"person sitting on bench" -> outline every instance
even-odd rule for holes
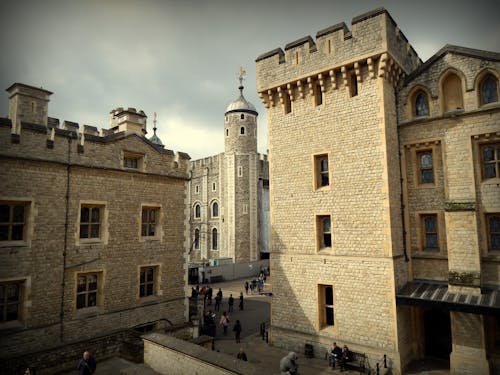
[[[341,359],[342,353],[342,349],[338,346],[337,346],[336,342],[333,342],[333,346],[330,353],[329,354],[329,365],[333,368],[335,368],[337,364],[339,364]]]
[[[340,364],[341,368],[341,371],[346,370],[346,363],[351,361],[352,359],[352,355],[350,351],[347,346],[348,345],[344,345],[342,351]]]

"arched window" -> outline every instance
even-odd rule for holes
[[[200,233],[199,229],[195,229],[194,236],[194,249],[199,249],[200,247]]]
[[[216,228],[213,228],[212,233],[212,250],[217,250],[218,248],[218,232]]]
[[[212,206],[212,217],[214,217],[214,218],[219,216],[218,202],[214,202]]]
[[[489,74],[481,81],[480,87],[480,91],[481,105],[484,105],[490,103],[498,102],[498,85],[497,81],[493,75]]]
[[[243,114],[242,115],[241,113],[240,118],[242,121],[245,117],[245,115]]]
[[[229,129],[226,129],[226,136],[229,136]]]
[[[414,102],[415,110],[415,115],[416,117],[427,116],[429,115],[429,108],[427,96],[424,91],[419,91],[415,97],[415,104]]]
[[[461,80],[457,75],[453,73],[449,73],[444,80],[442,86],[444,112],[454,111],[458,109],[463,109],[462,85]]]
[[[195,211],[194,214],[195,218],[200,218],[201,216],[201,208],[199,204],[196,204],[194,210]]]
[[[243,127],[240,127],[240,135],[245,135],[245,127],[241,126]]]

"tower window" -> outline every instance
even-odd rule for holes
[[[480,89],[481,101],[481,105],[490,104],[488,103],[498,102],[498,85],[496,79],[490,74],[481,82]]]
[[[290,98],[288,94],[284,93],[283,99],[284,101],[284,110],[285,114],[287,114],[291,112],[291,102]]]
[[[194,249],[198,250],[200,247],[200,230],[197,228],[194,233]]]
[[[315,105],[317,106],[321,105],[323,102],[323,94],[321,90],[321,87],[317,82],[314,89],[314,93]]]
[[[358,95],[358,85],[357,78],[355,74],[351,74],[350,77],[349,87],[350,89],[350,96],[353,97]]]
[[[432,151],[430,150],[428,151],[424,151],[417,154],[418,156],[420,172],[420,184],[430,183],[434,183],[433,164]]]
[[[245,119],[245,115],[243,114],[241,114],[240,117],[241,120],[244,120]]]
[[[331,238],[331,221],[330,216],[317,216],[316,223],[317,229],[317,233],[318,247],[321,251],[321,249],[331,248],[332,243]]]
[[[219,215],[219,210],[218,203],[216,202],[214,202],[212,206],[212,216],[213,218],[217,218]]]
[[[328,155],[326,154],[323,154],[314,156],[315,172],[315,186],[317,190],[322,187],[329,186],[329,176]]]
[[[218,232],[216,228],[213,228],[212,233],[212,250],[218,250]]]
[[[194,209],[195,213],[194,211],[194,217],[197,219],[201,218],[201,206],[198,204],[196,204]]]
[[[334,316],[333,293],[333,287],[330,285],[318,285],[319,309],[319,320],[321,328],[325,328],[328,326],[334,326]]]
[[[226,129],[226,136],[229,136],[229,129]]]
[[[245,127],[241,126],[243,127],[240,127],[240,135],[245,135]]]
[[[415,116],[418,117],[422,116],[426,116],[429,114],[429,110],[427,96],[423,91],[419,91],[415,98]]]

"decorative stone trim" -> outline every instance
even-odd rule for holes
[[[480,272],[468,272],[466,271],[462,272],[449,270],[448,281],[450,285],[457,285],[462,286],[479,287],[480,285]]]
[[[474,202],[462,202],[446,201],[444,207],[444,208],[446,212],[459,211],[475,211],[476,209],[476,203]]]

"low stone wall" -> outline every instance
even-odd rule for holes
[[[144,346],[144,363],[160,374],[169,375],[199,374],[208,375],[224,375],[228,374],[255,375],[269,374],[269,370],[253,364],[239,360],[225,354],[205,349],[204,347],[160,333],[151,333],[143,336]]]

